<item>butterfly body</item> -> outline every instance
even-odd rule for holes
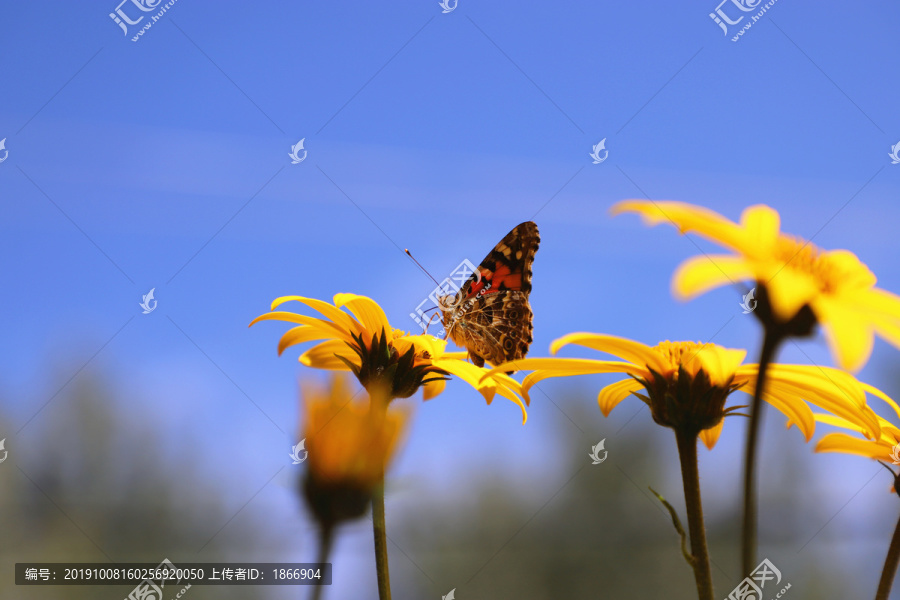
[[[509,232],[485,258],[470,278],[465,282],[456,295],[441,297],[439,304],[443,324],[448,336],[456,345],[466,348],[473,364],[481,368],[487,360],[493,365],[524,358],[533,339],[532,313],[529,301],[532,273],[532,265],[540,240],[536,224],[529,221],[519,225]]]

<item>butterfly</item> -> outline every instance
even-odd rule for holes
[[[473,364],[481,368],[487,360],[493,365],[524,358],[533,339],[532,312],[528,299],[532,288],[532,264],[541,239],[535,222],[528,221],[517,226],[504,237],[484,259],[455,295],[446,295],[439,298],[442,322],[447,335],[457,346],[466,348]]]

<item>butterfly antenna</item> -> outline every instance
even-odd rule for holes
[[[434,277],[414,258],[408,249],[404,249],[404,251],[411,259],[436,285],[441,286]]]

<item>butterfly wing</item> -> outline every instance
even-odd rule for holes
[[[486,360],[494,364],[524,358],[533,339],[532,314],[529,302],[529,295],[532,288],[532,265],[540,240],[536,223],[528,221],[519,225],[507,234],[483,260],[474,274],[465,283],[448,308],[441,306],[443,322],[449,336],[458,346],[467,348],[471,361],[480,368]]]

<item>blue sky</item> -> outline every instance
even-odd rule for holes
[[[735,219],[748,204],[767,203],[782,212],[783,228],[827,248],[851,248],[877,274],[882,288],[900,291],[899,169],[887,155],[900,138],[896,5],[882,0],[858,10],[843,2],[777,3],[736,43],[708,18],[716,3],[468,3],[444,15],[436,1],[384,3],[202,3],[179,0],[135,43],[108,16],[117,3],[0,3],[2,105],[0,128],[9,156],[0,166],[0,253],[6,291],[0,302],[6,320],[0,386],[12,401],[3,410],[20,432],[6,435],[26,452],[40,450],[28,421],[53,420],[53,393],[86,363],[113,374],[119,387],[135,390],[135,405],[123,407],[133,418],[175,425],[166,431],[226,479],[235,511],[260,489],[253,506],[298,521],[287,468],[267,487],[266,482],[286,461],[297,427],[296,353],[274,354],[279,325],[245,326],[276,297],[292,293],[326,299],[339,291],[370,295],[399,325],[434,286],[400,251],[407,247],[440,280],[464,258],[477,262],[514,224],[534,218],[543,238],[534,266],[535,355],[546,354],[550,341],[573,330],[607,332],[651,343],[664,339],[708,340],[757,352],[757,323],[740,312],[738,290],[720,289],[685,305],[672,300],[668,283],[673,268],[697,249],[669,227],[644,228],[634,216],[609,217],[610,204],[625,198],[673,199],[705,205]],[[474,470],[514,479],[544,502],[527,478],[554,470],[554,450],[541,445],[542,435],[565,417],[565,403],[536,402],[523,429],[516,406],[499,399],[490,407],[458,381],[440,398],[417,408],[416,423],[394,473],[423,494],[464,494],[467,474]],[[859,459],[809,456],[811,468],[847,483],[823,503],[837,510],[876,468]],[[897,352],[880,341],[860,378],[898,393],[890,374]],[[891,523],[895,508],[873,484],[847,510],[847,520],[863,518],[867,505]],[[732,425],[733,438],[702,459],[711,477],[724,474],[739,452],[741,429]],[[582,444],[618,430],[640,406],[635,401],[576,435]],[[832,364],[820,338],[786,348],[782,360]],[[610,157],[596,166],[587,154],[604,137]],[[153,287],[159,308],[144,316],[137,303]],[[308,157],[294,166],[287,153],[303,137]],[[784,436],[779,415],[769,414],[767,436]],[[220,453],[224,439],[236,454],[224,464]],[[583,401],[592,405],[594,387],[584,385]],[[311,557],[308,539],[294,558]],[[50,367],[60,369],[60,381],[46,378]],[[550,397],[565,386],[546,384]]]

